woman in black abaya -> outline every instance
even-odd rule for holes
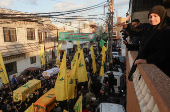
[[[170,40],[170,28],[168,25],[168,21],[169,17],[167,15],[166,9],[162,6],[154,6],[149,12],[148,17],[150,24],[145,24],[145,26],[141,29],[134,29],[136,28],[129,24],[119,23],[118,23],[113,26],[123,26],[124,29],[129,32],[130,35],[137,36],[141,36],[142,38],[142,40],[140,48],[137,56],[135,61],[134,62],[130,72],[129,75],[128,79],[130,80],[132,75],[135,71],[137,66],[137,64],[146,64],[146,63],[150,64],[154,64],[159,68],[167,75],[170,77],[170,72],[169,68],[170,60],[170,54],[168,50],[170,50],[169,44]]]

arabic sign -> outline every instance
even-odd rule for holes
[[[94,33],[77,33],[63,32],[59,32],[59,40],[74,41],[96,41],[96,32]]]

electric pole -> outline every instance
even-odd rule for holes
[[[112,48],[113,38],[112,40],[113,34],[113,13],[114,15],[113,8],[113,4],[114,0],[110,0],[109,5],[109,12],[108,25],[108,50],[107,54],[108,52],[107,56],[108,54],[107,63],[110,64],[111,63],[112,57]]]

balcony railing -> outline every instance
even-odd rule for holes
[[[128,81],[128,79],[127,77],[127,112],[170,112],[170,78],[165,74],[158,68],[153,64],[139,64],[134,74],[133,75],[133,82]],[[126,62],[127,68],[126,72],[128,78],[128,76],[128,74],[133,63],[137,55],[137,51],[127,51],[126,60],[127,58],[127,64]]]

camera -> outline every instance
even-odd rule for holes
[[[122,32],[122,36],[123,40],[125,40],[127,42],[126,38],[129,36],[126,34],[126,30],[124,29],[123,29],[119,32]]]

